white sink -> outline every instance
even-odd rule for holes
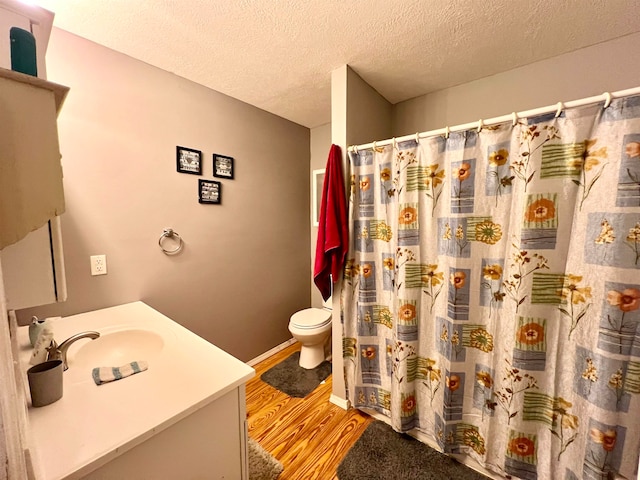
[[[80,345],[74,349],[72,345],[66,359],[70,369],[81,367],[119,367],[133,361],[148,361],[158,356],[164,348],[164,339],[157,333],[149,330],[137,329],[128,329],[107,333],[94,340],[79,340]]]

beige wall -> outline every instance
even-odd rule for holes
[[[331,145],[331,124],[328,124],[311,129],[310,134],[311,155],[310,168],[311,172],[321,169],[325,169]],[[322,308],[323,300],[320,292],[313,282],[313,272],[317,240],[318,227],[312,225],[311,230],[311,306],[317,308]],[[311,189],[309,216],[313,219],[313,195]],[[310,178],[310,188],[313,189],[313,178]],[[317,194],[321,195],[321,191]]]
[[[502,73],[412,99],[395,105],[393,111],[393,136],[399,136],[466,123],[539,107],[601,94],[606,91],[613,91],[640,86],[640,32],[610,41],[551,58]]]
[[[383,97],[360,77],[353,69],[347,67],[347,85],[346,108],[347,121],[346,126],[346,145],[357,145],[377,140],[381,138],[388,138],[392,133],[392,112],[393,106]]]
[[[290,338],[287,326],[291,313],[310,305],[309,217],[309,130],[249,105],[55,28],[47,54],[49,79],[71,88],[58,120],[67,206],[62,222],[68,290],[68,302],[18,312],[22,322],[34,314],[41,316],[68,315],[137,300],[141,300],[213,343],[246,362]],[[212,180],[212,153],[235,156],[235,180],[222,179],[222,205],[199,205],[197,197],[198,178]],[[176,173],[175,149],[177,144],[203,151],[203,176]],[[157,245],[164,227],[174,228],[186,242],[182,254],[166,257]],[[90,276],[89,255],[107,255],[108,275]]]

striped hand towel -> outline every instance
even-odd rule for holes
[[[144,371],[148,369],[148,363],[145,361],[134,361],[120,367],[97,367],[93,369],[92,374],[94,382],[98,385],[122,379],[123,378]]]

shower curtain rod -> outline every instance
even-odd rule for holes
[[[605,102],[604,108],[608,107],[612,99],[640,94],[640,87],[634,88],[617,91],[612,93],[606,92],[600,95],[585,98],[567,102],[558,102],[557,104],[525,111],[517,112],[488,119],[458,125],[399,137],[358,145],[353,145],[348,147],[348,151],[357,151],[363,149],[373,148],[410,140],[419,141],[420,138],[424,138],[443,135],[447,138],[451,132],[470,130],[475,128],[479,131],[485,126],[499,124],[511,120],[515,127],[518,119],[547,113],[556,112],[556,117],[560,115],[562,110],[601,102]]]

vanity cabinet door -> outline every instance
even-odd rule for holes
[[[194,480],[198,479],[217,480],[248,480],[247,457],[247,439],[244,428],[245,420],[245,391],[242,385],[189,415],[180,421],[152,436],[147,440],[121,454],[99,468],[85,475],[75,472],[83,480],[150,480]],[[121,446],[118,450],[122,451],[127,448]]]
[[[0,251],[0,261],[4,276],[5,290],[8,310],[15,310],[65,301],[67,297],[66,290],[66,284],[60,227],[60,217],[55,217],[43,226],[27,235],[23,240]]]

